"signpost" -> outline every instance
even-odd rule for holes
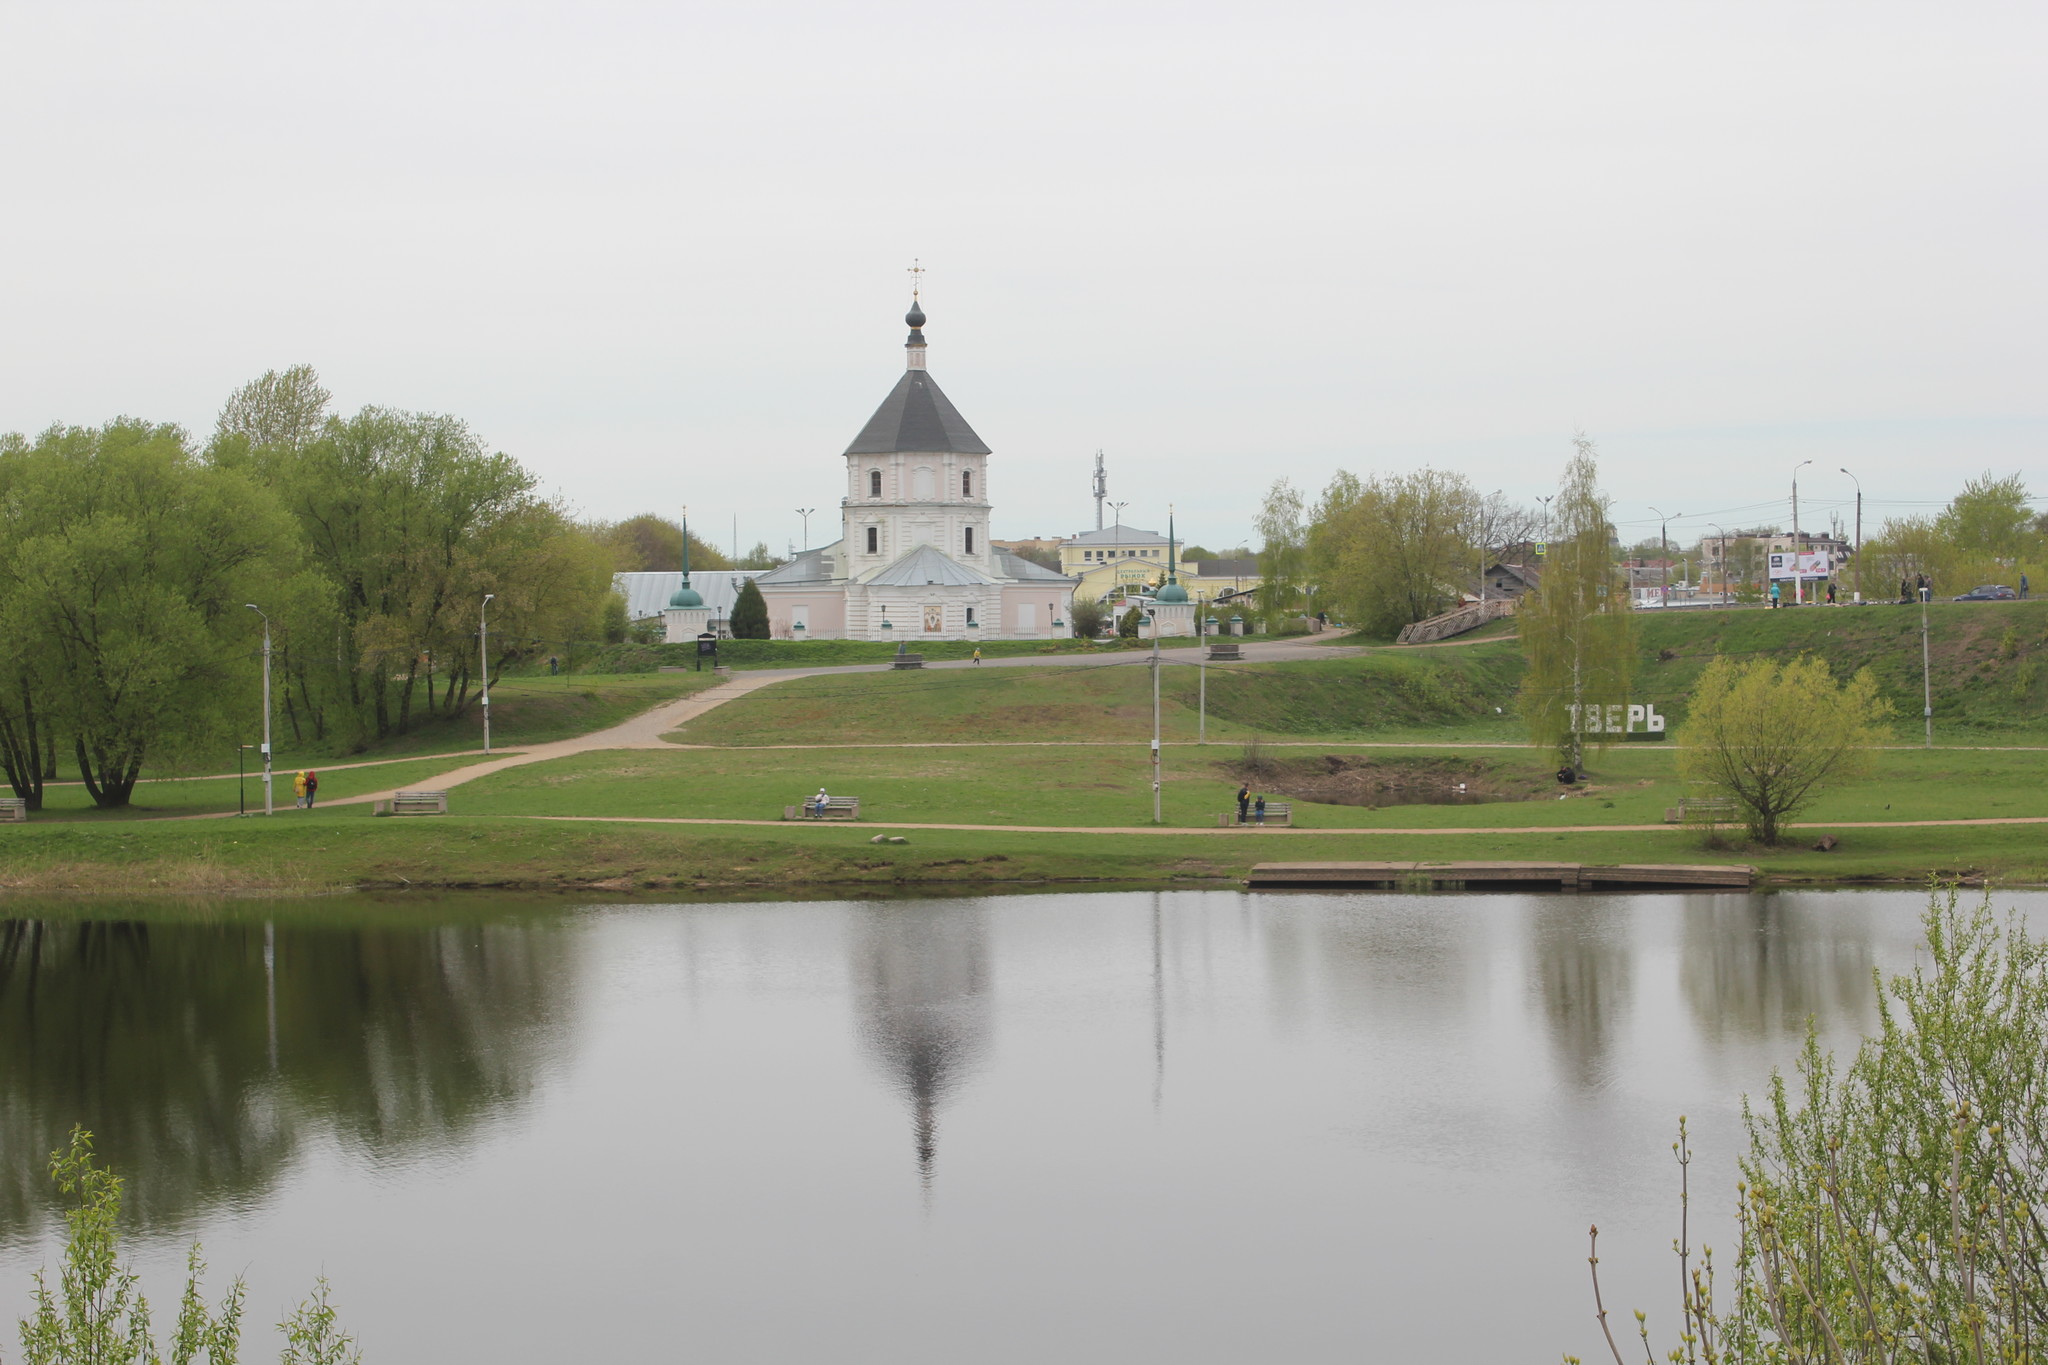
[[[717,637],[715,633],[707,631],[699,634],[696,638],[697,648],[696,671],[702,671],[704,657],[710,656],[716,671]]]

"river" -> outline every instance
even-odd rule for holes
[[[1598,1221],[1609,1308],[1669,1324],[1677,1285],[1675,1123],[1690,1116],[1695,1238],[1728,1248],[1740,1101],[1796,1056],[1809,1021],[1844,1050],[1874,1023],[1872,971],[1911,967],[1925,895],[1861,890],[1705,895],[1414,895],[1186,891],[758,903],[577,905],[486,896],[146,905],[9,901],[0,924],[0,1317],[25,1311],[30,1273],[54,1253],[45,1156],[72,1122],[85,1122],[129,1185],[131,1247],[166,1323],[186,1242],[199,1237],[216,1274],[250,1277],[249,1361],[275,1358],[267,1325],[323,1273],[372,1364],[647,1359],[729,1362],[1540,1361],[1596,1353],[1584,1233]],[[2036,914],[2048,895],[2000,894]]]

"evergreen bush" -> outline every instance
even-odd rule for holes
[[[729,617],[728,630],[733,639],[746,640],[765,640],[770,638],[769,620],[765,599],[752,578],[744,582],[736,598]]]

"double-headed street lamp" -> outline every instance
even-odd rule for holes
[[[1862,566],[1861,551],[1861,531],[1860,527],[1862,495],[1859,478],[1845,468],[1838,470],[1853,479],[1856,489],[1855,532],[1854,554],[1855,570],[1855,590],[1859,603],[1862,599],[1861,592],[1861,570]]]
[[[480,669],[482,677],[481,701],[483,720],[483,749],[486,756],[491,752],[490,731],[487,610],[489,602],[494,599],[495,594],[485,594],[480,609]]]
[[[271,709],[271,664],[272,650],[270,621],[266,614],[254,604],[245,604],[246,608],[256,612],[264,621],[263,670],[264,717],[262,750],[265,815],[274,814],[272,759]]]
[[[817,509],[811,508],[794,509],[803,521],[803,546],[806,553],[808,549],[808,517]]]
[[[1684,514],[1666,514],[1652,505],[1649,510],[1661,517],[1660,526],[1660,560],[1662,568],[1662,604],[1668,606],[1669,600],[1668,556],[1668,541],[1666,533],[1669,521],[1682,518]]]

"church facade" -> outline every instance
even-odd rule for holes
[[[768,607],[771,635],[777,637],[887,641],[1044,639],[1067,633],[1075,581],[998,548],[989,540],[992,503],[988,448],[941,390],[926,369],[925,316],[915,298],[907,314],[906,371],[843,454],[842,536],[836,543],[808,551],[755,579]]]

